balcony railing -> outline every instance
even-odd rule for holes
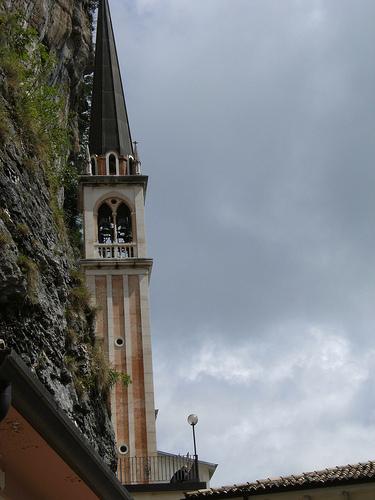
[[[178,455],[160,455],[151,457],[121,457],[119,460],[117,474],[119,481],[123,484],[144,484],[167,483],[199,482],[198,470],[197,466],[198,462],[198,458],[193,455],[182,456]]]
[[[132,258],[136,257],[136,243],[104,243],[102,244],[96,244],[95,247],[96,258],[111,259],[123,259]]]

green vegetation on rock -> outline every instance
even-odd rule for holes
[[[69,370],[72,374],[73,380],[77,393],[81,398],[96,390],[106,400],[108,400],[110,390],[115,384],[120,383],[127,387],[131,382],[130,376],[117,370],[108,362],[101,346],[94,342],[94,336],[78,337],[77,332],[76,323],[79,319],[80,313],[84,308],[88,320],[92,322],[91,326],[93,331],[93,324],[95,317],[95,310],[90,303],[90,294],[85,284],[84,275],[78,270],[71,271],[71,277],[73,281],[69,298],[69,306],[66,310],[66,318],[68,326],[66,336],[66,350],[65,363]]]
[[[38,295],[39,270],[37,263],[32,260],[32,259],[25,255],[22,254],[18,256],[17,263],[19,267],[24,275],[27,283],[27,294],[29,299],[31,303],[35,304],[37,303]]]
[[[83,276],[77,271],[81,233],[80,215],[77,206],[79,175],[87,159],[86,146],[89,117],[89,97],[93,76],[84,76],[92,61],[90,24],[96,0],[50,2],[45,0],[36,3],[0,1],[0,247],[2,254],[0,265],[0,331],[7,345],[21,356],[97,450],[106,462],[116,469],[116,456],[108,412],[108,389],[116,378],[120,383],[123,377],[103,368],[97,357],[94,331],[95,309],[91,307],[89,294],[85,286]],[[47,8],[50,16],[43,16]]]
[[[63,186],[63,166],[69,150],[69,139],[67,120],[66,90],[61,86],[51,84],[57,58],[40,42],[36,30],[27,26],[21,14],[0,10],[0,67],[4,77],[4,93],[10,105],[7,111],[4,101],[0,99],[0,120],[3,124],[0,128],[0,140],[4,145],[10,141],[22,143],[26,152],[24,167],[41,168],[45,174],[50,194],[50,203],[57,226],[61,232],[64,232],[63,214],[59,207],[58,198],[59,192]],[[14,128],[10,124],[12,119]]]
[[[8,233],[0,229],[0,249],[11,243],[12,240]]]

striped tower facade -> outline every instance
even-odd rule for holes
[[[112,367],[118,372],[130,375],[132,382],[128,387],[116,382],[111,394],[111,408],[119,454],[129,457],[156,457],[155,415],[149,311],[149,285],[152,261],[147,255],[144,215],[145,196],[148,178],[141,174],[136,150],[132,142],[108,0],[100,0],[98,14],[94,76],[89,144],[89,160],[86,174],[80,178],[84,233],[84,258],[81,263],[93,301],[97,308],[96,334],[97,341]]]

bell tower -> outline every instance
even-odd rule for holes
[[[144,206],[148,177],[141,174],[140,163],[131,137],[108,0],[99,0],[94,79],[89,143],[90,163],[86,174],[80,178],[84,228],[84,258],[81,262],[87,285],[97,308],[96,337],[110,364],[117,370],[130,375],[132,382],[127,388],[117,382],[111,393],[112,419],[115,431],[119,456],[138,457],[156,457],[155,412],[149,310],[149,284],[152,262],[147,253],[144,217]]]

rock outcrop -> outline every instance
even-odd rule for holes
[[[115,466],[114,436],[106,404],[100,389],[87,381],[98,376],[92,373],[93,313],[87,304],[87,298],[76,269],[77,253],[72,247],[65,228],[61,227],[55,213],[62,208],[63,190],[59,189],[56,208],[51,201],[51,182],[35,154],[30,162],[30,148],[22,138],[12,117],[12,104],[7,92],[7,75],[0,69],[0,98],[9,115],[10,138],[0,145],[0,336],[10,348],[15,349],[52,394],[61,407],[77,425],[109,465]],[[66,122],[70,121],[71,147],[73,154],[77,152],[79,137],[77,112],[81,106],[83,75],[89,71],[92,55],[92,20],[93,2],[88,0],[12,0],[4,2],[5,10],[19,10],[28,24],[36,29],[39,39],[54,55],[55,61],[51,74],[51,81],[64,91],[67,103]],[[67,161],[66,155],[56,159],[56,166]]]

